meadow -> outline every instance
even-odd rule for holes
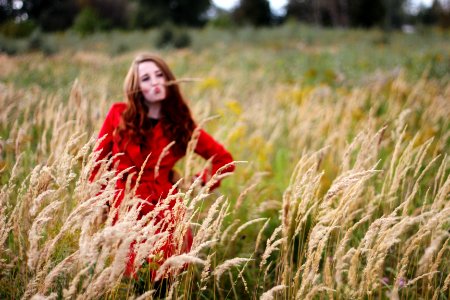
[[[147,299],[162,296],[175,299],[450,299],[450,166],[450,32],[424,29],[409,35],[397,32],[313,28],[291,23],[282,27],[256,30],[251,28],[224,30],[209,28],[191,31],[192,45],[187,49],[155,48],[156,31],[98,33],[83,38],[69,33],[46,36],[46,42],[58,46],[58,51],[48,56],[38,51],[14,56],[0,55],[0,299]],[[105,203],[113,197],[116,174],[108,168],[109,161],[103,161],[104,171],[95,183],[88,180],[95,163],[94,147],[97,133],[112,103],[123,101],[122,81],[134,56],[141,51],[153,51],[165,58],[177,77],[197,121],[232,153],[236,163],[236,172],[224,179],[219,189],[212,192],[208,189],[219,174],[203,188],[196,181],[188,187],[180,183],[176,197],[184,200],[178,209],[183,226],[176,229],[179,237],[191,226],[195,236],[192,251],[172,257],[162,266],[143,264],[134,280],[123,275],[130,244],[140,240],[137,262],[141,263],[164,236],[150,217],[146,222],[137,222],[135,216],[137,201],[130,190],[127,209],[122,209],[123,219],[112,225],[113,211],[104,217]],[[206,163],[189,152],[176,168],[186,178],[202,169]],[[156,288],[149,278],[155,271],[158,276],[171,275],[165,290]]]

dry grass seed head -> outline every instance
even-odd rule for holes
[[[231,238],[231,241],[233,241],[237,238],[241,231],[242,231],[246,228],[256,223],[263,221],[264,221],[268,218],[260,218],[252,220],[251,220],[243,224],[237,228],[235,232]]]
[[[423,254],[418,263],[417,271],[416,272],[416,276],[426,273],[429,267],[435,265],[432,264],[433,258],[438,251],[446,248],[446,245],[450,238],[448,239],[449,233],[445,231],[441,231],[435,234],[431,239],[429,246],[425,250]],[[442,248],[441,245],[442,241],[447,238],[444,242]]]
[[[28,259],[27,264],[30,269],[35,269],[37,263],[39,259],[39,241],[43,236],[38,233],[45,231],[44,228],[49,221],[53,220],[53,216],[63,203],[62,201],[56,201],[51,203],[41,211],[34,221],[29,231],[28,237],[29,245],[27,252]]]
[[[182,255],[172,256],[165,260],[163,264],[158,268],[155,279],[156,281],[160,279],[169,274],[176,274],[184,265],[189,264],[193,264],[193,263],[205,265],[205,261],[197,257],[192,256],[187,254],[180,254]]]
[[[271,289],[265,292],[261,295],[260,300],[273,300],[274,298],[274,294],[285,289],[287,287],[284,285],[278,285],[271,288]]]
[[[328,293],[336,292],[336,290],[330,288],[323,285],[319,285],[312,288],[305,297],[306,298],[296,296],[296,299],[306,299],[304,300],[314,299],[314,298],[317,293],[326,291]]]
[[[243,263],[248,263],[246,262],[252,261],[252,259],[235,257],[236,258],[229,259],[225,261],[221,264],[217,266],[216,267],[213,272],[214,276],[216,277],[216,281],[219,282],[220,281],[220,277],[222,276],[224,272],[235,266],[239,266]]]
[[[215,200],[208,211],[208,213],[195,237],[194,238],[193,245],[191,246],[195,247],[200,244],[204,241],[207,240],[207,236],[209,235],[210,227],[214,220],[214,218],[219,211],[221,206],[223,207],[223,206],[226,202],[224,196],[221,196]]]

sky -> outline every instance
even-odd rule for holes
[[[269,0],[272,11],[276,14],[282,14],[284,10],[283,9],[286,4],[289,0]],[[213,3],[219,7],[228,10],[238,4],[239,0],[213,0]],[[416,6],[420,5],[421,3],[425,5],[426,6],[430,6],[433,0],[411,0],[414,4]]]

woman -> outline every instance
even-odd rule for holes
[[[117,168],[117,174],[121,172],[125,174],[116,184],[117,197],[113,205],[116,209],[121,205],[128,180],[131,184],[131,189],[135,188],[136,196],[144,200],[139,211],[139,219],[154,209],[158,202],[167,197],[172,187],[172,170],[177,161],[185,155],[188,144],[197,126],[181,93],[175,77],[165,62],[158,56],[151,54],[143,54],[136,57],[132,63],[125,80],[124,87],[127,103],[117,103],[113,104],[99,133],[100,144],[97,149],[100,154],[97,160],[101,160],[112,154]],[[208,134],[200,128],[197,142],[194,151],[205,159],[211,159],[212,169],[208,172],[202,172],[200,176],[203,184],[207,182],[211,174],[215,174],[217,170],[233,161],[232,157],[228,151]],[[173,254],[173,246],[170,237],[168,242],[161,248],[165,259]],[[184,251],[188,251],[192,244],[192,234],[188,229],[185,239]],[[126,273],[131,274],[134,255],[132,250]],[[221,173],[233,172],[235,166],[229,165]],[[95,178],[98,171],[98,166],[91,175],[91,181]],[[167,208],[169,214],[174,205],[174,199]],[[135,187],[140,170],[142,169],[137,187]],[[160,215],[167,216],[163,210]],[[218,187],[218,181],[212,188]]]

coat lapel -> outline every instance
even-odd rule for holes
[[[132,141],[126,141],[127,145],[125,151],[126,154],[129,158],[134,163],[137,168],[136,172],[139,171],[146,158],[142,154],[141,150],[140,145]],[[152,150],[151,156],[157,155],[157,152],[159,152],[161,147],[157,141],[161,142],[161,140],[163,137],[163,133],[161,121],[157,123],[152,132],[152,138],[146,143],[150,143]],[[151,162],[149,161],[147,165]]]
[[[139,172],[140,169],[143,162],[143,160],[140,149],[140,146],[136,143],[132,141],[129,141],[127,145],[125,150],[126,154],[132,162],[133,162],[137,169],[136,171]]]

